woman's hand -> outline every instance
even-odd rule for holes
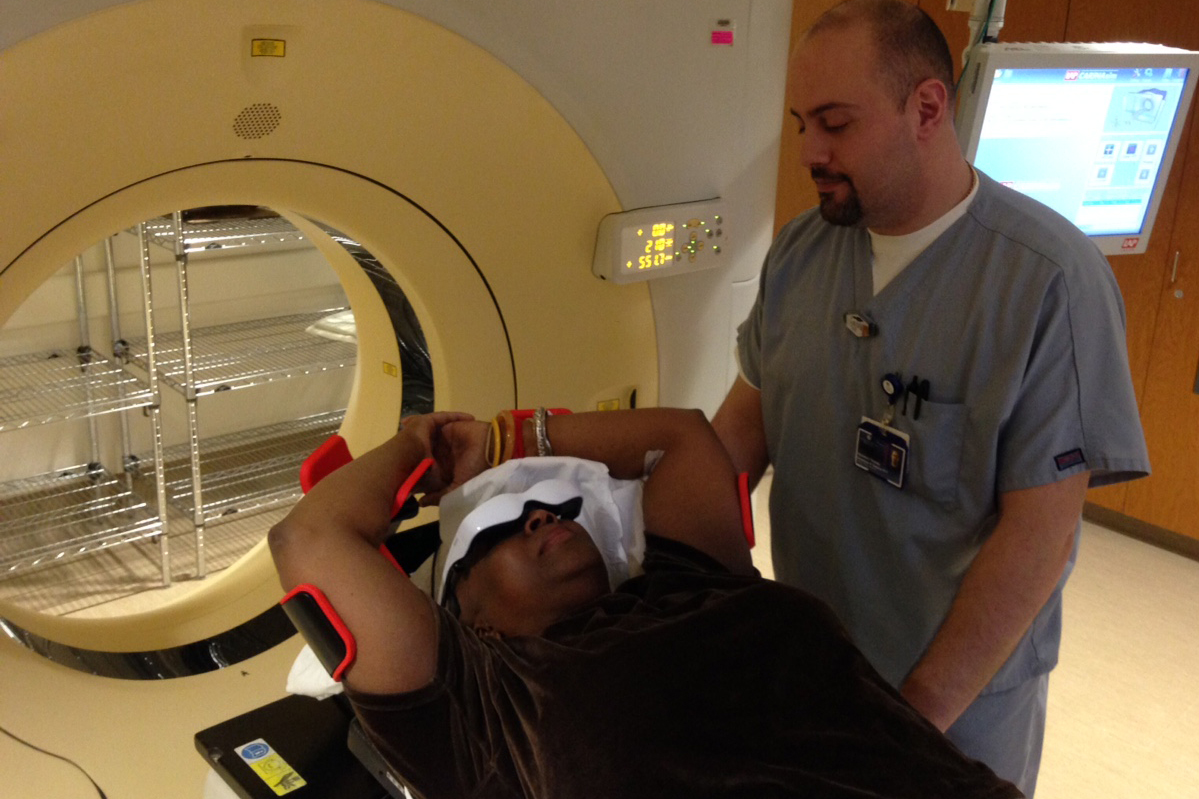
[[[423,494],[420,505],[435,505],[447,493],[483,471],[487,466],[485,455],[489,424],[475,421],[472,415],[464,413],[437,412],[404,418],[400,435],[415,439],[428,457],[434,458],[435,464],[415,487]]]
[[[433,456],[437,462],[437,469],[443,484],[440,488],[428,490],[421,500],[421,505],[436,505],[444,495],[484,471],[489,465],[486,460],[486,448],[491,426],[485,422],[469,420],[453,421],[440,428],[438,438],[434,443]]]
[[[435,465],[424,474],[415,489],[422,492],[441,491],[453,478],[453,465],[438,453],[446,449],[442,441],[442,430],[448,425],[468,422],[474,418],[471,414],[454,412],[435,412],[427,414],[409,416],[401,419],[401,428],[396,437],[414,442],[425,457],[434,459]]]

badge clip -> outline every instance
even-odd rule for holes
[[[866,338],[875,336],[878,332],[878,328],[876,324],[866,317],[860,314],[852,312],[847,312],[844,316],[845,327],[854,335],[859,338]]]
[[[883,425],[890,425],[894,418],[896,404],[900,396],[904,396],[906,401],[906,394],[901,375],[897,373],[888,373],[881,379],[881,386],[887,398],[887,407],[881,420]]]

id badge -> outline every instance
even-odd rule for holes
[[[911,436],[903,432],[863,416],[857,431],[855,455],[855,465],[898,488],[903,488]]]

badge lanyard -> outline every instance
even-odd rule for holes
[[[914,398],[911,418],[912,422],[920,420],[923,402],[929,399],[931,381],[914,376],[906,386],[899,372],[889,372],[880,379],[880,386],[886,399],[886,406],[880,421],[863,416],[857,429],[854,461],[856,466],[898,488],[903,488],[911,445],[911,435],[892,426],[898,407],[903,416],[908,417],[909,397]],[[860,339],[872,338],[878,335],[879,327],[866,313],[846,312],[842,318],[849,333]]]
[[[911,445],[911,438],[909,434],[892,426],[898,405],[903,416],[907,417],[909,397],[915,397],[911,417],[913,421],[919,420],[923,402],[929,398],[930,382],[915,375],[906,386],[900,373],[886,373],[879,382],[887,404],[880,421],[863,416],[856,432],[855,465],[897,488],[903,488]]]

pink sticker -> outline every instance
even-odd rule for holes
[[[711,32],[711,44],[716,45],[733,45],[734,33],[730,30],[716,30]]]

